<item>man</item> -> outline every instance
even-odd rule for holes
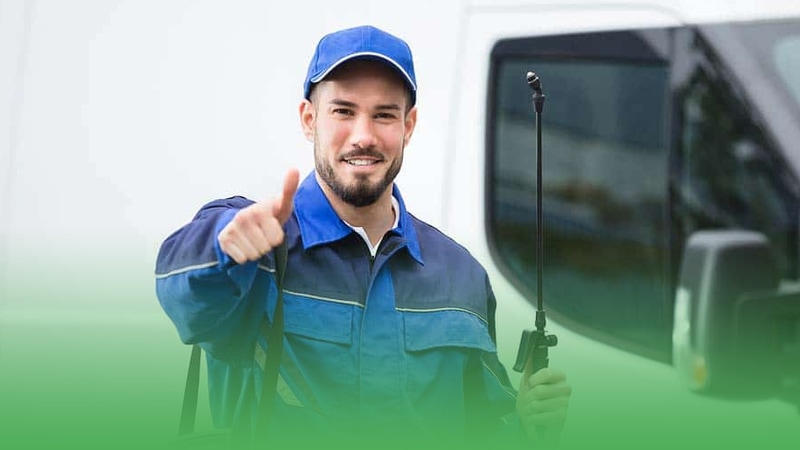
[[[437,230],[409,214],[394,180],[401,168],[403,153],[416,127],[416,82],[411,52],[405,41],[376,28],[367,26],[338,31],[321,38],[309,67],[298,115],[304,134],[314,147],[315,170],[300,183],[297,170],[287,172],[282,191],[275,199],[256,203],[240,197],[214,201],[203,207],[193,220],[164,241],[157,260],[157,294],[185,343],[200,343],[207,352],[210,398],[215,424],[225,427],[253,419],[252,399],[258,395],[261,369],[253,360],[253,347],[275,345],[258,337],[261,320],[272,321],[276,300],[274,248],[285,240],[289,251],[283,289],[285,334],[271,434],[289,443],[307,440],[334,442],[374,438],[388,442],[421,442],[443,444],[485,441],[537,439],[558,437],[571,394],[563,373],[551,368],[525,375],[517,394],[497,356],[494,338],[495,300],[485,271],[467,251]]]

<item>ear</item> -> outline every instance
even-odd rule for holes
[[[308,99],[303,99],[299,106],[299,116],[303,133],[310,142],[314,142],[314,135],[316,115],[316,111],[313,104]]]
[[[417,117],[417,106],[413,106],[406,115],[405,119],[404,128],[404,138],[405,145],[408,145],[416,125]]]

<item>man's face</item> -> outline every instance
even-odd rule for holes
[[[406,111],[409,100],[402,80],[382,63],[371,61],[353,61],[338,69],[315,87],[311,97],[313,104],[304,100],[300,110],[304,131],[307,137],[314,142],[315,167],[319,176],[332,192],[347,204],[358,207],[370,205],[379,199],[392,184],[402,165],[403,151],[413,131],[416,117],[416,108]]]

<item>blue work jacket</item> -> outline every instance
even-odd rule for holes
[[[294,441],[311,435],[332,438],[373,435],[449,443],[501,435],[517,437],[520,432],[514,412],[515,392],[498,358],[494,338],[495,300],[485,270],[464,248],[433,227],[408,213],[396,185],[392,190],[399,206],[398,225],[385,235],[374,258],[362,238],[337,216],[312,173],[301,183],[295,196],[293,214],[285,226],[288,255],[284,284],[284,348],[270,431]],[[253,203],[242,197],[233,197],[205,204],[192,221],[164,240],[157,259],[156,284],[158,299],[185,343],[198,343],[206,350],[210,401],[215,426],[228,427],[253,416],[253,403],[247,400],[260,396],[262,371],[253,356],[258,346],[269,352],[269,343],[258,333],[261,320],[271,322],[277,294],[272,254],[258,261],[239,265],[221,251],[216,237],[238,210]]]

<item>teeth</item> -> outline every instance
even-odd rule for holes
[[[356,159],[354,160],[347,160],[348,163],[352,165],[359,166],[364,166],[369,165],[374,163],[374,161],[370,160],[366,160]]]

